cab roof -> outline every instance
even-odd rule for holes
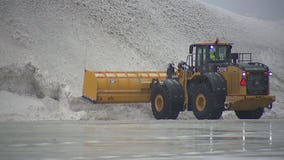
[[[191,45],[195,46],[206,46],[215,45],[219,45],[232,46],[233,44],[234,43],[226,42],[216,42],[218,43],[214,42],[202,42],[193,44]]]
[[[205,46],[216,45],[231,46],[233,45],[233,43],[225,42],[220,42],[219,38],[217,37],[215,41],[213,42],[202,42],[194,44],[191,45],[194,46]]]

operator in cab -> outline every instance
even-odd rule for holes
[[[216,61],[216,50],[212,44],[209,48],[209,50],[210,56],[209,54],[210,57],[211,62],[212,61]]]

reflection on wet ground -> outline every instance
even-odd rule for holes
[[[264,120],[242,121],[238,120],[230,121],[225,120],[211,121],[197,121],[192,120],[188,121],[154,121],[100,121],[96,122],[84,121],[57,121],[29,122],[10,122],[0,123],[0,158],[8,160],[13,159],[54,159],[58,160],[65,159],[161,159],[202,159],[206,158],[215,159],[251,159],[284,159],[284,129],[283,120]]]

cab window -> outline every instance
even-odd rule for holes
[[[227,61],[227,46],[217,46],[219,45],[215,46],[211,45],[210,47],[209,45],[209,56],[210,62],[222,62]]]
[[[200,48],[198,48],[197,51],[197,66],[198,66],[202,65],[206,63],[206,58],[207,60],[206,56],[207,57],[206,55],[207,51],[206,53],[207,49],[204,47]]]
[[[219,51],[218,54],[219,52],[218,56],[219,55],[218,59],[219,57],[219,61],[225,61],[227,59],[226,56],[226,50],[227,50],[225,46],[220,46],[218,47]]]

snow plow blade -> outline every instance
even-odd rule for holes
[[[128,72],[96,72],[85,70],[83,89],[83,97],[88,99],[94,103],[129,103],[146,102],[150,102],[150,96],[151,92],[150,85],[153,79],[158,79],[161,81],[166,79],[166,72],[154,71],[144,71],[140,72],[136,71]]]

